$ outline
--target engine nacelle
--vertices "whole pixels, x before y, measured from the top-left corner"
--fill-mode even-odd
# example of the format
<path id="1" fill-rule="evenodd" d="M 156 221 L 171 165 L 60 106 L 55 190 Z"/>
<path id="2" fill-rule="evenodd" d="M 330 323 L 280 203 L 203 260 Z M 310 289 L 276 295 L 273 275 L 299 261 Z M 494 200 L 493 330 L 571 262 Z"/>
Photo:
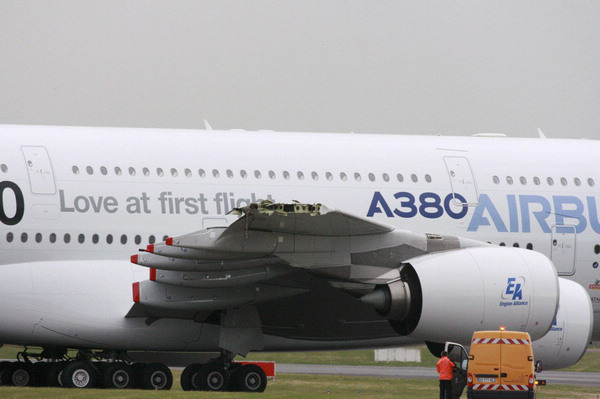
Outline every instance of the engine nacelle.
<path id="1" fill-rule="evenodd" d="M 541 338 L 549 331 L 555 318 L 559 301 L 559 282 L 554 265 L 546 256 L 533 251 L 508 247 L 475 247 L 424 255 L 407 261 L 401 271 L 401 279 L 378 288 L 374 292 L 363 297 L 363 301 L 372 305 L 385 317 L 389 318 L 392 325 L 399 334 L 434 342 L 452 341 L 468 345 L 473 332 L 479 330 L 497 330 L 501 324 L 509 330 L 528 331 L 534 341 Z"/>
<path id="2" fill-rule="evenodd" d="M 536 361 L 540 360 L 544 370 L 565 368 L 578 362 L 585 352 L 587 345 L 590 340 L 593 327 L 593 308 L 588 294 L 582 286 L 572 281 L 559 277 L 560 293 L 560 299 L 558 312 L 555 321 L 546 335 L 532 344 Z"/>

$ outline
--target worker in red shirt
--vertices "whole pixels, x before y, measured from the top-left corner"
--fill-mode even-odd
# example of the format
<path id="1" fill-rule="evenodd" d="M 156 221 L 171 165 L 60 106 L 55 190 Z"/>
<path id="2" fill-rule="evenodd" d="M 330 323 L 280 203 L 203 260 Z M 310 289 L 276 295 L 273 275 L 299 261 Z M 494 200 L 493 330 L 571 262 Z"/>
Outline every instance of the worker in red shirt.
<path id="1" fill-rule="evenodd" d="M 441 359 L 437 363 L 437 371 L 439 375 L 440 399 L 452 399 L 452 387 L 453 369 L 455 365 L 448 357 L 448 353 L 445 351 L 441 351 Z"/>

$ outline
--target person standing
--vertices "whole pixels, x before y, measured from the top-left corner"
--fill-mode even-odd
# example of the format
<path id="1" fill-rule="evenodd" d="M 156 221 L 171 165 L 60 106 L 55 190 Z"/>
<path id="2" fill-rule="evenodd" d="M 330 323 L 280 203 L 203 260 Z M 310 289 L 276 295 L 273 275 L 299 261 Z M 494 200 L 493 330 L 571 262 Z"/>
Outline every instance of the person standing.
<path id="1" fill-rule="evenodd" d="M 452 387 L 453 369 L 455 365 L 448 357 L 448 353 L 445 351 L 441 351 L 441 359 L 437 363 L 437 371 L 439 375 L 440 399 L 452 399 Z"/>

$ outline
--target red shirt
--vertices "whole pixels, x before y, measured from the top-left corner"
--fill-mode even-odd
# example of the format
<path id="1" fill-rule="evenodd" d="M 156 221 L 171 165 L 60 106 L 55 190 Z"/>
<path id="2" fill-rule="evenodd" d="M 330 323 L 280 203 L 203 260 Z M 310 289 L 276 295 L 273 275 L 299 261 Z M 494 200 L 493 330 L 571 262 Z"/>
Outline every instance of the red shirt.
<path id="1" fill-rule="evenodd" d="M 446 356 L 443 356 L 437 363 L 437 370 L 439 374 L 439 380 L 452 380 L 452 371 L 454 366 L 455 366 L 453 362 Z"/>

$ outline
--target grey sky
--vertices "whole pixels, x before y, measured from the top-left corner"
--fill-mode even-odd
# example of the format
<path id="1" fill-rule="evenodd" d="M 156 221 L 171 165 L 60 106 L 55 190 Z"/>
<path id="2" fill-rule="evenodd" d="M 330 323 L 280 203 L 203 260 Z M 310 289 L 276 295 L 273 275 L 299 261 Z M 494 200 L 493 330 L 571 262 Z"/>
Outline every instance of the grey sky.
<path id="1" fill-rule="evenodd" d="M 342 131 L 465 135 L 480 132 L 503 132 L 513 136 L 535 136 L 538 126 L 550 137 L 600 137 L 600 1 L 157 1 L 0 1 L 0 123 L 192 128 L 202 127 L 205 118 L 216 128 L 271 129 L 289 131 Z"/>

